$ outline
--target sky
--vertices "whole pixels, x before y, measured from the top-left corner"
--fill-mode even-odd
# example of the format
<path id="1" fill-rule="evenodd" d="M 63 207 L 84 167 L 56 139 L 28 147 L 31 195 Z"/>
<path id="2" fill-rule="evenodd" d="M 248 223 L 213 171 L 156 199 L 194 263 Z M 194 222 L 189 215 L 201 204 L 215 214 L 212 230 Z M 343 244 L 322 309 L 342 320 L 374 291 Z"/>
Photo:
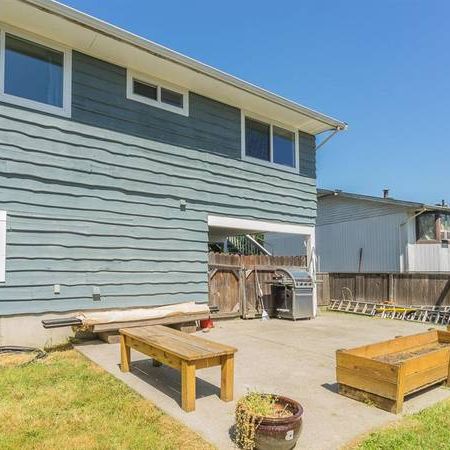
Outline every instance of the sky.
<path id="1" fill-rule="evenodd" d="M 389 188 L 392 198 L 431 203 L 450 200 L 450 3 L 446 0 L 380 0 L 376 1 L 346 0 L 281 0 L 277 2 L 262 0 L 231 0 L 216 2 L 209 0 L 169 0 L 159 1 L 137 0 L 61 0 L 66 4 L 196 59 L 311 108 L 347 122 L 348 130 L 334 137 L 318 151 L 318 186 L 371 195 L 381 195 L 382 188 Z"/>

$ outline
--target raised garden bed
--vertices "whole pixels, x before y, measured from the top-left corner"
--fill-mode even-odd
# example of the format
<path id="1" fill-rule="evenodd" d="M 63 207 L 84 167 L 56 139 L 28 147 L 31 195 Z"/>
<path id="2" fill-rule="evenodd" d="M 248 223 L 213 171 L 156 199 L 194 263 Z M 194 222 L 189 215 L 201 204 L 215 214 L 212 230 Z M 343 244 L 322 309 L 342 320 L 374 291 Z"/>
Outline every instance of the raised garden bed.
<path id="1" fill-rule="evenodd" d="M 336 373 L 339 393 L 360 401 L 371 403 L 382 409 L 396 414 L 402 411 L 404 397 L 434 384 L 446 381 L 450 385 L 449 371 L 450 359 L 450 331 L 431 330 L 427 332 L 409 336 L 401 337 L 386 341 L 350 349 L 336 351 Z"/>

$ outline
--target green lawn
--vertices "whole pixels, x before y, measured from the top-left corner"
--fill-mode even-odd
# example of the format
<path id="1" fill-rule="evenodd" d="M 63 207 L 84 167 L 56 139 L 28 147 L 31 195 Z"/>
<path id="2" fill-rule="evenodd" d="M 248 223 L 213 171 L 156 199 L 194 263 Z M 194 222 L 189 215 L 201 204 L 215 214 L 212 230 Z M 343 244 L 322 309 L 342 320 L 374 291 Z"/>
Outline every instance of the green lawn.
<path id="1" fill-rule="evenodd" d="M 450 401 L 448 400 L 437 404 L 414 415 L 408 416 L 386 428 L 372 433 L 357 445 L 351 447 L 363 450 L 450 450 Z"/>
<path id="2" fill-rule="evenodd" d="M 112 376 L 96 366 L 74 350 L 49 353 L 47 358 L 24 367 L 10 366 L 0 366 L 0 446 L 1 450 L 12 449 L 106 449 L 191 449 L 200 450 L 213 448 L 199 436 L 162 412 Z"/>

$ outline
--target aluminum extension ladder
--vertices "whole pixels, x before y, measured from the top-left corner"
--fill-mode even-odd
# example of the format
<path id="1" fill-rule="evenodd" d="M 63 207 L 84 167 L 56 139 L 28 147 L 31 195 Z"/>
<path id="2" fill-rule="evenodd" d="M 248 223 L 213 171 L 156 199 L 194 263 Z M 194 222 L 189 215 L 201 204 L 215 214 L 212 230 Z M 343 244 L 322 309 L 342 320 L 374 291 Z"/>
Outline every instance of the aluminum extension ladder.
<path id="1" fill-rule="evenodd" d="M 374 303 L 354 300 L 344 299 L 339 300 L 331 300 L 330 304 L 328 308 L 330 310 L 336 311 L 347 312 L 357 314 L 373 316 L 377 314 L 377 309 L 382 307 L 384 304 Z"/>
<path id="2" fill-rule="evenodd" d="M 431 323 L 439 325 L 450 325 L 450 306 L 438 306 L 416 305 L 407 306 L 401 305 L 395 305 L 383 303 L 379 303 L 360 301 L 349 299 L 331 300 L 328 310 L 372 316 L 378 316 L 382 318 L 420 322 L 427 323 Z"/>

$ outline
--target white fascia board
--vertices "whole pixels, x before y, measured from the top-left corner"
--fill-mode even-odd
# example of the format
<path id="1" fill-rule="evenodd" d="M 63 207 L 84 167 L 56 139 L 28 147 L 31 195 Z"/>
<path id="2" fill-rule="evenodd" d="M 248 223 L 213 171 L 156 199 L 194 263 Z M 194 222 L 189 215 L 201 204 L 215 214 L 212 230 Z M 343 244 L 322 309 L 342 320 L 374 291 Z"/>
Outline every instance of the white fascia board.
<path id="1" fill-rule="evenodd" d="M 314 226 L 287 224 L 272 222 L 261 221 L 219 216 L 209 215 L 208 218 L 208 226 L 211 227 L 222 228 L 237 229 L 245 231 L 282 233 L 304 235 L 309 236 L 314 235 Z"/>
<path id="2" fill-rule="evenodd" d="M 75 49 L 116 64 L 165 79 L 195 92 L 237 107 L 279 118 L 283 123 L 290 124 L 309 134 L 318 134 L 324 131 L 335 129 L 345 129 L 345 123 L 268 91 L 245 81 L 122 29 L 52 0 L 2 0 L 2 20 L 54 40 L 59 41 Z"/>

